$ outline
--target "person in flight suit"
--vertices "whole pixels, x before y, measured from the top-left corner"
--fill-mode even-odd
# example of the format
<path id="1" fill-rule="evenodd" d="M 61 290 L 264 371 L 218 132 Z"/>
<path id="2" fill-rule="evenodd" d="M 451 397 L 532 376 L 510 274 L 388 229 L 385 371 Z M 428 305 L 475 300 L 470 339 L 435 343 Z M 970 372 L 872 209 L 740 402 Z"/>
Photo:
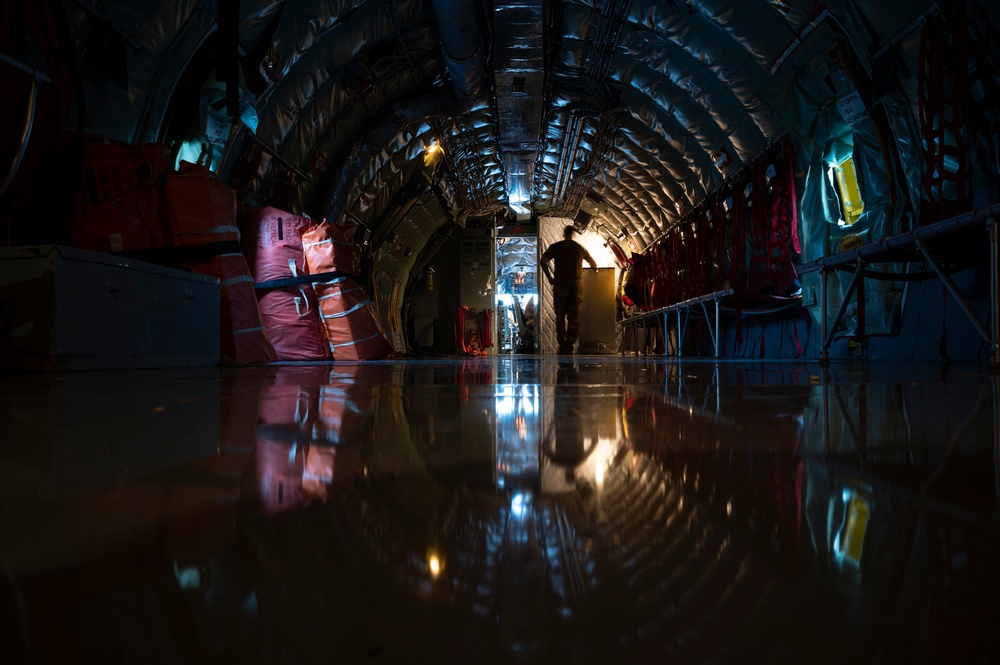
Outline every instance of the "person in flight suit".
<path id="1" fill-rule="evenodd" d="M 581 292 L 584 260 L 596 269 L 597 263 L 585 248 L 573 240 L 573 236 L 576 231 L 573 225 L 564 228 L 564 240 L 554 243 L 547 248 L 540 258 L 541 267 L 547 279 L 553 288 L 553 298 L 558 344 L 558 354 L 573 354 L 575 345 L 580 336 L 580 306 L 582 301 Z M 548 264 L 554 261 L 554 275 Z"/>

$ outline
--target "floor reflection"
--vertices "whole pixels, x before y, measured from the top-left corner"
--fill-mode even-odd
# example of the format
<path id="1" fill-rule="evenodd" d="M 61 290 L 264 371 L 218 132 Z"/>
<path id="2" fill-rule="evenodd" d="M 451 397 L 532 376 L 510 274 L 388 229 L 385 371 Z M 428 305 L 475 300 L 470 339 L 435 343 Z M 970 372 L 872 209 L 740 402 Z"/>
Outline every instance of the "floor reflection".
<path id="1" fill-rule="evenodd" d="M 998 491 L 998 378 L 977 368 L 672 362 L 610 357 L 504 358 L 0 377 L 1 564 L 0 608 L 3 662 L 363 662 L 601 662 L 726 661 L 892 662 L 989 661 L 999 656 Z"/>

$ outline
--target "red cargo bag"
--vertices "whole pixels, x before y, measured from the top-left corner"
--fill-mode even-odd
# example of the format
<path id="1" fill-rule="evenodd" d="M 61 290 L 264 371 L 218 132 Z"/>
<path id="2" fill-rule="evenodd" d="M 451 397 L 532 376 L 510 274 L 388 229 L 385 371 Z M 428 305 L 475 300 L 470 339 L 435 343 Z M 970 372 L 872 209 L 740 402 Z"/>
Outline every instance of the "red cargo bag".
<path id="1" fill-rule="evenodd" d="M 241 215 L 242 247 L 257 286 L 256 295 L 263 325 L 279 360 L 329 360 L 329 352 L 312 285 L 308 283 L 282 287 L 261 288 L 262 283 L 296 277 L 306 272 L 301 233 L 314 224 L 310 218 L 291 214 L 271 207 L 258 209 L 248 209 Z"/>
<path id="2" fill-rule="evenodd" d="M 164 174 L 172 169 L 173 158 L 169 149 L 164 146 L 153 144 L 133 145 L 98 137 L 87 137 L 84 148 L 84 167 L 79 185 L 69 232 L 70 244 L 76 247 L 103 252 L 123 252 L 169 246 L 166 213 L 162 188 Z"/>
<path id="3" fill-rule="evenodd" d="M 383 358 L 392 353 L 393 348 L 385 335 L 373 303 L 358 283 L 349 277 L 338 276 L 326 281 L 317 281 L 313 285 L 331 354 L 335 360 L 370 360 Z M 354 228 L 342 225 L 331 225 L 325 221 L 303 233 L 303 247 L 309 273 L 313 275 L 337 272 L 356 274 L 358 266 L 353 240 Z"/>
<path id="4" fill-rule="evenodd" d="M 236 198 L 234 190 L 219 179 L 207 168 L 183 162 L 180 170 L 164 179 L 169 224 L 174 245 L 204 248 L 212 255 L 210 259 L 193 261 L 189 267 L 194 272 L 220 278 L 221 352 L 224 359 L 239 364 L 252 364 L 272 362 L 276 359 L 274 349 L 265 332 L 253 286 L 254 281 L 239 244 L 239 234 L 236 224 Z"/>
<path id="5" fill-rule="evenodd" d="M 309 265 L 309 272 L 313 274 L 335 271 L 357 275 L 360 268 L 354 238 L 357 229 L 356 225 L 332 225 L 324 219 L 321 223 L 306 230 L 302 238 L 303 246 Z M 323 266 L 322 271 L 317 266 Z"/>
<path id="6" fill-rule="evenodd" d="M 382 328 L 373 303 L 358 283 L 346 277 L 340 277 L 328 282 L 315 284 L 321 318 L 324 324 L 330 350 L 335 360 L 371 360 L 384 358 L 392 353 L 393 349 Z"/>
<path id="7" fill-rule="evenodd" d="M 288 262 L 295 261 L 299 273 L 305 273 L 302 234 L 315 224 L 309 217 L 295 215 L 272 207 L 262 208 L 246 208 L 240 216 L 240 227 L 242 239 L 242 249 L 256 281 L 262 282 L 286 278 L 292 276 Z"/>

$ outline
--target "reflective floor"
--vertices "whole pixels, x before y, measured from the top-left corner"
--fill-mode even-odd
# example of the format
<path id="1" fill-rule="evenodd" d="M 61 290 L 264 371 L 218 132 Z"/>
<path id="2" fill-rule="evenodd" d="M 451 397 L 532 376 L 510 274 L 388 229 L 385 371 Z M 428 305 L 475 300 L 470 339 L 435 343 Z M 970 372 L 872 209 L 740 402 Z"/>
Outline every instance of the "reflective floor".
<path id="1" fill-rule="evenodd" d="M 302 663 L 331 662 L 744 663 L 983 663 L 1000 661 L 1000 503 L 998 499 L 998 376 L 981 367 L 878 364 L 728 363 L 606 356 L 567 358 L 512 357 L 340 364 L 0 376 L 0 663 Z"/>

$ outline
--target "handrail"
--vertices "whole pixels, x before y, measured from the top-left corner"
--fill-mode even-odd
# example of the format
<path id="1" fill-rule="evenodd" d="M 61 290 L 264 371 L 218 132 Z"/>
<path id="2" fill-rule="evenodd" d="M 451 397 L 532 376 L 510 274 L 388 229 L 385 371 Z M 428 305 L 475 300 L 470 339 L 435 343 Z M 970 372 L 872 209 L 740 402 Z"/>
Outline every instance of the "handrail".
<path id="1" fill-rule="evenodd" d="M 690 309 L 700 304 L 706 318 L 710 318 L 705 303 L 715 301 L 715 323 L 714 330 L 710 329 L 715 352 L 715 357 L 719 357 L 719 301 L 723 298 L 735 294 L 734 289 L 728 288 L 688 299 L 671 305 L 628 317 L 619 321 L 618 325 L 632 325 L 636 343 L 636 351 L 638 355 L 638 321 L 653 317 L 663 317 L 663 330 L 666 331 L 667 315 L 673 312 L 677 313 L 678 338 L 677 349 L 677 356 L 681 356 L 682 339 L 684 335 L 684 325 L 681 321 L 681 310 L 687 310 L 687 317 L 690 317 Z M 623 355 L 625 346 L 623 339 L 622 348 Z"/>
<path id="2" fill-rule="evenodd" d="M 889 250 L 916 246 L 917 241 L 948 234 L 958 229 L 989 223 L 995 215 L 1000 215 L 1000 203 L 993 203 L 941 221 L 880 239 L 853 249 L 822 257 L 810 262 L 796 266 L 797 273 L 802 274 L 853 263 L 858 260 Z"/>
<path id="3" fill-rule="evenodd" d="M 44 84 L 51 83 L 52 80 L 48 74 L 17 59 L 1 51 L 0 52 L 0 60 L 20 70 L 33 76 L 36 81 Z"/>
<path id="4" fill-rule="evenodd" d="M 731 288 L 725 289 L 679 302 L 674 304 L 627 317 L 620 320 L 618 324 L 629 323 L 653 316 L 657 316 L 679 310 L 688 308 L 701 303 L 720 299 L 734 294 L 736 292 Z"/>

